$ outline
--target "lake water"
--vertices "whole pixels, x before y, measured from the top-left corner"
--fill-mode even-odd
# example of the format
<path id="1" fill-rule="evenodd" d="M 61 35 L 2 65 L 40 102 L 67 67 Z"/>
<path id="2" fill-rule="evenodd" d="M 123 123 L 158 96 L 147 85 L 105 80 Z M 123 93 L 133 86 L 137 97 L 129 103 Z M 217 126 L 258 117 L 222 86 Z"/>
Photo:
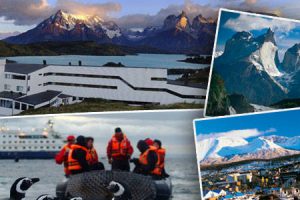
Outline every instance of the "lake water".
<path id="1" fill-rule="evenodd" d="M 63 179 L 63 170 L 62 166 L 56 165 L 54 160 L 20 160 L 17 164 L 12 160 L 0 160 L 0 199 L 7 198 L 9 197 L 9 191 L 12 184 L 17 178 L 26 176 L 27 177 L 39 177 L 40 181 L 31 187 L 26 194 L 26 198 L 24 199 L 31 200 L 36 199 L 39 195 L 44 194 L 55 194 L 55 190 L 56 184 Z M 173 189 L 173 200 L 200 200 L 200 194 L 198 174 L 196 161 L 193 157 L 195 156 L 189 156 L 187 157 L 178 157 L 170 158 L 166 161 L 167 167 L 167 172 L 171 175 L 172 179 Z M 107 160 L 102 161 L 106 166 L 106 168 L 110 168 L 107 165 Z"/>
<path id="2" fill-rule="evenodd" d="M 177 60 L 184 60 L 186 57 L 186 55 L 176 54 L 137 54 L 139 55 L 115 56 L 87 56 L 75 55 L 53 56 L 28 56 L 12 57 L 8 57 L 8 59 L 14 60 L 20 63 L 31 64 L 42 64 L 43 60 L 47 60 L 47 64 L 53 64 L 68 65 L 69 61 L 74 65 L 78 65 L 78 61 L 81 60 L 83 65 L 97 66 L 101 66 L 109 62 L 117 62 L 115 63 L 121 62 L 123 65 L 133 67 L 139 67 L 162 68 L 186 68 L 195 69 L 204 68 L 208 66 L 207 64 L 194 64 L 190 63 L 180 62 Z"/>

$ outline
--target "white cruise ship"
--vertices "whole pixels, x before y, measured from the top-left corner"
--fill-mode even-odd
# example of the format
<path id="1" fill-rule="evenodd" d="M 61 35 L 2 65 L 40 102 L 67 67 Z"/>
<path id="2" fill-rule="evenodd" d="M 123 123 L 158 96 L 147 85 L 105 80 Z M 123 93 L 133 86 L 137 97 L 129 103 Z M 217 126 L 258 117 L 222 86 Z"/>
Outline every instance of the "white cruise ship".
<path id="1" fill-rule="evenodd" d="M 54 158 L 55 154 L 58 153 L 64 144 L 64 140 L 63 139 L 58 132 L 54 131 L 53 127 L 53 123 L 50 119 L 47 125 L 48 126 L 42 129 L 34 129 L 27 133 L 20 130 L 13 130 L 9 128 L 5 127 L 0 127 L 0 159 L 50 159 Z"/>

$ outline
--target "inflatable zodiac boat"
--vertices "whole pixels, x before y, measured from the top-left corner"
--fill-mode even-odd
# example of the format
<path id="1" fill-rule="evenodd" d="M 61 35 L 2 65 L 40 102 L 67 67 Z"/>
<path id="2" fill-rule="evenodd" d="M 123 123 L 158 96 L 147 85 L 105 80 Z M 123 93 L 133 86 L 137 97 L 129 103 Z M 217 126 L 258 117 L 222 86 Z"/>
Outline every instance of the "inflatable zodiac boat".
<path id="1" fill-rule="evenodd" d="M 172 186 L 170 178 L 159 180 L 155 180 L 151 177 L 137 174 L 129 172 L 113 171 L 93 171 L 72 176 L 56 186 L 56 194 L 59 200 L 65 200 L 70 199 L 74 197 L 80 197 L 84 200 L 109 200 L 113 199 L 148 200 L 167 200 L 171 199 L 172 195 Z M 117 183 L 120 187 L 113 193 L 110 187 L 111 183 Z M 119 189 L 121 191 L 116 191 Z"/>

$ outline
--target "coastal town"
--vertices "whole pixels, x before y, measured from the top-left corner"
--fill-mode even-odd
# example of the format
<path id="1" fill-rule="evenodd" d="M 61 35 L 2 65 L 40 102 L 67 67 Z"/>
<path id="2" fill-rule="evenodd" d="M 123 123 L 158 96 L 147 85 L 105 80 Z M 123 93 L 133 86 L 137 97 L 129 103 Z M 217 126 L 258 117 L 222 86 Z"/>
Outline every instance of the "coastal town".
<path id="1" fill-rule="evenodd" d="M 279 199 L 290 200 L 299 199 L 300 195 L 300 163 L 299 161 L 295 163 L 290 162 L 280 166 L 276 165 L 271 168 L 263 167 L 259 169 L 247 170 L 238 170 L 229 172 L 223 169 L 221 170 L 213 170 L 203 171 L 202 176 L 202 180 L 203 196 L 205 200 L 214 200 L 251 199 L 259 200 L 263 199 L 267 200 L 272 199 Z"/>

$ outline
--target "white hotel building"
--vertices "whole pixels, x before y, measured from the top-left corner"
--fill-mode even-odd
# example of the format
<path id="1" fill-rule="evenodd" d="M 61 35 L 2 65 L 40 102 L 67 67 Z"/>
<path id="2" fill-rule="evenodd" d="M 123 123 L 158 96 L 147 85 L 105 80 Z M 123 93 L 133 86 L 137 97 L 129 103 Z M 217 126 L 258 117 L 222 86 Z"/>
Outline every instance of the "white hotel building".
<path id="1" fill-rule="evenodd" d="M 205 88 L 187 86 L 187 85 L 172 83 L 167 79 L 167 69 L 157 68 L 112 67 L 87 66 L 77 65 L 78 66 L 47 65 L 45 60 L 43 64 L 30 64 L 8 63 L 4 60 L 0 60 L 0 115 L 14 115 L 19 114 L 23 111 L 43 107 L 56 106 L 80 102 L 86 98 L 99 98 L 109 100 L 119 101 L 137 104 L 144 104 L 148 103 L 157 104 L 170 104 L 183 102 L 192 103 L 204 103 L 206 92 Z"/>

